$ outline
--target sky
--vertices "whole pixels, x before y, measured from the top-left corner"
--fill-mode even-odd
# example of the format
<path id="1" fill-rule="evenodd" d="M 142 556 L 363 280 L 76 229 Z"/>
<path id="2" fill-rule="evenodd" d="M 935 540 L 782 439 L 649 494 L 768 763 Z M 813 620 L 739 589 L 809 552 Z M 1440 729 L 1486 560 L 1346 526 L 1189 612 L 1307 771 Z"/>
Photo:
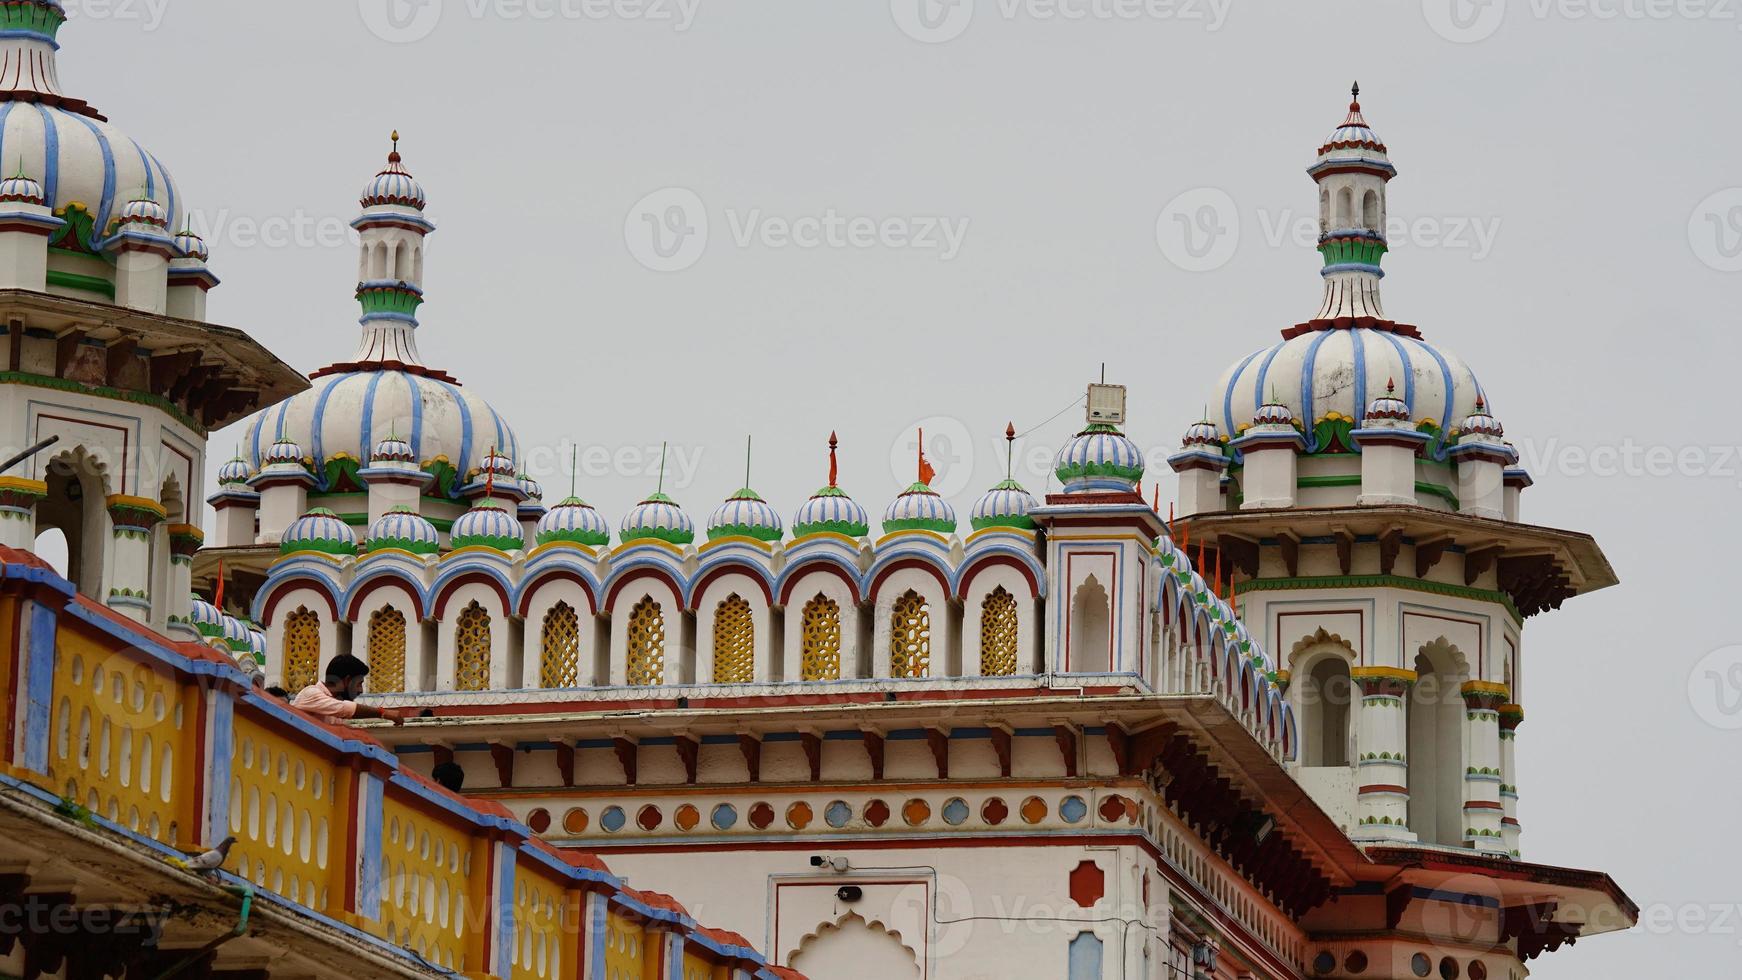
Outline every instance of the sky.
<path id="1" fill-rule="evenodd" d="M 1303 169 L 1344 113 L 1352 81 L 1401 175 L 1392 183 L 1386 311 L 1471 363 L 1537 482 L 1524 501 L 1527 521 L 1595 533 L 1623 582 L 1528 623 L 1524 654 L 1530 697 L 1517 745 L 1526 859 L 1609 871 L 1646 911 L 1640 929 L 1594 939 L 1531 964 L 1545 980 L 1731 975 L 1742 958 L 1742 858 L 1726 840 L 1742 797 L 1742 652 L 1730 571 L 1741 543 L 1742 460 L 1732 406 L 1742 271 L 1742 135 L 1729 104 L 1742 82 L 1742 0 L 1415 0 L 1291 3 L 1240 0 L 782 0 L 700 6 L 696 0 L 341 0 L 323 4 L 180 0 L 71 0 L 59 71 L 68 93 L 90 100 L 171 167 L 213 252 L 212 320 L 244 329 L 305 373 L 348 355 L 356 338 L 355 250 L 344 229 L 397 128 L 407 167 L 428 187 L 432 220 L 420 349 L 505 413 L 551 499 L 567 492 L 570 453 L 580 456 L 579 491 L 613 519 L 654 488 L 666 443 L 666 488 L 698 521 L 744 481 L 746 438 L 754 437 L 751 483 L 787 516 L 826 479 L 828 433 L 840 432 L 843 486 L 875 514 L 912 478 L 916 429 L 959 511 L 1005 474 L 1004 426 L 1021 430 L 1016 477 L 1040 492 L 1052 452 L 1082 421 L 1075 401 L 1099 374 L 1130 388 L 1130 435 L 1147 449 L 1165 502 L 1175 484 L 1162 462 L 1230 364 L 1316 311 L 1315 192 Z M 212 436 L 214 464 L 239 440 L 240 427 Z"/>

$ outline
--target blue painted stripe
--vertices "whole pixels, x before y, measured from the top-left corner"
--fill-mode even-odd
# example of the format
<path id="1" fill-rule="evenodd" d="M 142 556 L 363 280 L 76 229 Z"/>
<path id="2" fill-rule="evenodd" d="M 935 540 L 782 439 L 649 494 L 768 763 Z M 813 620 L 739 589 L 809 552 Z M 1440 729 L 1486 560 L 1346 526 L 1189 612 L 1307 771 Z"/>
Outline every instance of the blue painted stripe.
<path id="1" fill-rule="evenodd" d="M 1231 376 L 1225 392 L 1223 405 L 1225 421 L 1224 432 L 1232 435 L 1235 431 L 1235 425 L 1232 413 L 1232 406 L 1235 390 L 1248 365 L 1264 351 L 1262 349 L 1253 352 L 1242 360 Z"/>
<path id="2" fill-rule="evenodd" d="M 1311 343 L 1301 369 L 1302 411 L 1301 421 L 1305 427 L 1309 453 L 1318 451 L 1316 432 L 1316 418 L 1313 407 L 1314 391 L 1314 370 L 1317 354 L 1321 346 L 1327 341 L 1334 331 L 1321 331 Z"/>
<path id="3" fill-rule="evenodd" d="M 5 137 L 6 125 L 13 110 L 19 103 L 5 102 L 0 108 L 0 172 L 11 173 L 6 168 L 10 167 L 5 158 Z M 21 157 L 16 163 L 21 170 L 25 164 Z M 47 198 L 52 209 L 54 203 L 53 198 Z"/>
<path id="4" fill-rule="evenodd" d="M 1449 446 L 1445 434 L 1460 420 L 1452 419 L 1455 408 L 1455 392 L 1454 383 L 1449 365 L 1441 354 L 1433 347 L 1413 338 L 1409 338 L 1431 356 L 1439 364 L 1445 388 L 1444 412 L 1438 421 L 1441 433 L 1436 450 L 1433 455 L 1436 460 L 1443 460 L 1446 456 Z"/>
<path id="5" fill-rule="evenodd" d="M 52 208 L 58 200 L 59 164 L 60 138 L 49 108 L 40 104 L 34 105 L 41 118 L 44 129 L 44 158 L 43 183 L 46 198 Z M 93 237 L 100 235 L 102 230 L 98 228 Z"/>
<path id="6" fill-rule="evenodd" d="M 356 375 L 347 373 L 331 378 L 318 396 L 311 422 L 311 447 L 309 447 L 314 463 L 318 488 L 323 490 L 327 489 L 327 479 L 325 469 L 323 422 L 327 402 L 338 387 Z"/>
<path id="7" fill-rule="evenodd" d="M 1264 400 L 1263 391 L 1270 367 L 1276 356 L 1286 347 L 1288 342 L 1284 341 L 1270 348 L 1261 364 L 1253 393 L 1253 408 L 1254 414 L 1262 405 Z M 1303 418 L 1302 422 L 1310 427 L 1311 422 L 1310 418 Z M 1232 436 L 1235 432 L 1231 424 L 1228 435 Z"/>
<path id="8" fill-rule="evenodd" d="M 587 976 L 601 978 L 606 977 L 606 946 L 608 930 L 608 902 L 604 895 L 597 895 L 592 898 L 594 903 L 589 940 L 589 947 L 592 952 L 592 966 Z"/>
<path id="9" fill-rule="evenodd" d="M 173 229 L 177 227 L 177 196 L 175 183 L 167 168 L 153 155 L 147 154 L 156 165 L 163 178 L 164 185 L 167 196 L 166 207 L 169 213 L 170 227 Z"/>
<path id="10" fill-rule="evenodd" d="M 423 459 L 421 442 L 423 426 L 423 402 L 421 390 L 415 377 L 407 372 L 401 375 L 407 386 L 412 413 L 412 429 L 410 440 L 414 456 L 420 463 Z"/>
<path id="11" fill-rule="evenodd" d="M 1415 411 L 1415 380 L 1413 366 L 1407 350 L 1397 336 L 1389 332 L 1384 332 L 1379 335 L 1384 337 L 1395 350 L 1398 356 L 1405 382 L 1403 399 L 1413 415 Z"/>
<path id="12" fill-rule="evenodd" d="M 361 423 L 359 451 L 360 462 L 367 464 L 371 457 L 375 443 L 373 421 L 375 395 L 385 373 L 377 371 L 371 374 L 365 394 Z"/>
<path id="13" fill-rule="evenodd" d="M 106 135 L 97 124 L 85 116 L 60 113 L 83 124 L 97 141 L 104 160 L 104 178 L 102 196 L 99 206 L 93 238 L 101 240 L 107 234 L 116 203 L 117 186 L 117 170 L 112 147 Z"/>
<path id="14" fill-rule="evenodd" d="M 372 921 L 379 921 L 380 915 L 383 847 L 382 842 L 384 783 L 376 776 L 366 773 L 359 776 L 363 792 L 362 799 L 363 843 L 358 884 L 358 910 L 360 915 Z"/>
<path id="15" fill-rule="evenodd" d="M 496 844 L 496 855 L 498 875 L 497 906 L 497 976 L 512 977 L 512 960 L 516 945 L 515 928 L 515 904 L 516 850 L 508 845 Z"/>
<path id="16" fill-rule="evenodd" d="M 469 405 L 456 387 L 449 383 L 437 380 L 436 382 L 447 392 L 459 409 L 462 425 L 462 434 L 459 459 L 454 462 L 459 472 L 459 478 L 454 481 L 455 496 L 468 470 L 473 440 L 473 424 Z"/>
<path id="17" fill-rule="evenodd" d="M 205 762 L 208 775 L 208 800 L 205 842 L 214 844 L 227 836 L 232 802 L 230 798 L 233 754 L 233 723 L 234 699 L 226 693 L 214 692 L 211 698 L 209 721 L 209 749 Z"/>
<path id="18" fill-rule="evenodd" d="M 1368 331 L 1364 328 L 1350 329 L 1353 362 L 1355 375 L 1355 395 L 1353 408 L 1350 414 L 1355 420 L 1354 424 L 1358 427 L 1363 419 L 1367 404 L 1367 389 L 1365 347 L 1365 335 Z M 1360 444 L 1351 440 L 1354 444 L 1350 447 L 1356 452 L 1360 453 Z"/>
<path id="19" fill-rule="evenodd" d="M 31 604 L 27 656 L 27 701 L 25 715 L 25 768 L 45 775 L 48 769 L 54 675 L 55 642 L 58 623 L 57 610 L 43 603 L 36 602 Z"/>
<path id="20" fill-rule="evenodd" d="M 135 140 L 129 139 L 140 159 L 142 167 L 145 173 L 146 181 L 145 192 L 147 197 L 155 200 L 156 194 L 156 181 L 149 156 L 140 144 Z"/>

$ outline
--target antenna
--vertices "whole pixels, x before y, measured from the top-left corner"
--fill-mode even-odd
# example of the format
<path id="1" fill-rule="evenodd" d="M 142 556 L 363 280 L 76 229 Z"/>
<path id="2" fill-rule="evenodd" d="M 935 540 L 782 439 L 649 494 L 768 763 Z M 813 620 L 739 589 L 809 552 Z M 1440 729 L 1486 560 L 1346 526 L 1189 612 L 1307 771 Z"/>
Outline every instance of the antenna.
<path id="1" fill-rule="evenodd" d="M 578 445 L 572 443 L 571 448 L 570 497 L 576 496 L 576 476 L 578 468 Z"/>
<path id="2" fill-rule="evenodd" d="M 746 450 L 745 481 L 743 486 L 748 489 L 751 485 L 750 477 L 751 473 L 752 441 L 752 436 L 747 435 L 746 440 Z"/>
<path id="3" fill-rule="evenodd" d="M 667 443 L 662 440 L 662 445 L 660 461 L 659 479 L 657 492 L 663 496 L 663 482 L 665 474 Z"/>
<path id="4" fill-rule="evenodd" d="M 1013 456 L 1014 442 L 1016 438 L 1016 431 L 1012 422 L 1008 422 L 1005 435 L 1007 442 L 1007 481 L 1013 479 Z"/>

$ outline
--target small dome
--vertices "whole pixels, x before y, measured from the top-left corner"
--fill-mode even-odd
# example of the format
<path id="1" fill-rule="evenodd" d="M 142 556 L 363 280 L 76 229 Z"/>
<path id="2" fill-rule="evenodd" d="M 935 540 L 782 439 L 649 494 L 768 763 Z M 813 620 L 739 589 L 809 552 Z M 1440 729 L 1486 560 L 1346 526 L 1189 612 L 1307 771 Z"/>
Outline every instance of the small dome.
<path id="1" fill-rule="evenodd" d="M 351 528 L 328 508 L 313 508 L 295 521 L 282 533 L 280 549 L 282 555 L 311 551 L 337 555 L 354 555 L 356 551 L 356 537 Z"/>
<path id="2" fill-rule="evenodd" d="M 438 554 L 439 550 L 439 534 L 432 523 L 407 506 L 399 506 L 391 509 L 370 527 L 365 549 L 371 553 L 386 549 L 397 549 L 420 555 Z"/>
<path id="3" fill-rule="evenodd" d="M 828 486 L 821 489 L 800 507 L 793 518 L 793 532 L 796 538 L 825 531 L 856 538 L 868 536 L 870 532 L 868 512 L 837 486 Z"/>
<path id="4" fill-rule="evenodd" d="M 883 529 L 885 533 L 907 530 L 927 530 L 945 534 L 953 533 L 957 526 L 957 518 L 952 506 L 925 483 L 914 483 L 888 506 L 883 516 Z"/>
<path id="5" fill-rule="evenodd" d="M 209 248 L 203 238 L 190 229 L 185 229 L 175 236 L 174 242 L 176 247 L 184 258 L 203 263 L 208 262 L 210 255 Z"/>
<path id="6" fill-rule="evenodd" d="M 410 443 L 394 435 L 376 444 L 371 453 L 371 462 L 395 462 L 416 463 L 415 453 Z"/>
<path id="7" fill-rule="evenodd" d="M 47 206 L 43 186 L 37 181 L 21 174 L 20 175 L 0 181 L 0 202 Z"/>
<path id="8" fill-rule="evenodd" d="M 769 542 L 780 540 L 783 532 L 783 523 L 777 512 L 752 489 L 746 488 L 740 490 L 713 512 L 707 524 L 709 540 L 732 536 L 746 536 Z"/>
<path id="9" fill-rule="evenodd" d="M 169 219 L 169 212 L 157 201 L 147 198 L 139 198 L 126 203 L 122 213 L 121 223 L 144 223 L 160 228 L 167 228 Z"/>
<path id="10" fill-rule="evenodd" d="M 1065 445 L 1056 459 L 1056 473 L 1066 491 L 1105 489 L 1130 490 L 1142 479 L 1145 467 L 1142 453 L 1135 444 L 1111 425 L 1097 423 L 1089 426 Z"/>
<path id="11" fill-rule="evenodd" d="M 1369 423 L 1408 423 L 1411 419 L 1411 410 L 1406 402 L 1396 397 L 1395 381 L 1388 381 L 1385 394 L 1373 400 L 1368 407 L 1365 416 L 1365 421 Z"/>
<path id="12" fill-rule="evenodd" d="M 1222 444 L 1220 433 L 1216 426 L 1212 423 L 1207 421 L 1201 421 L 1188 427 L 1182 439 L 1182 447 L 1195 447 L 1204 446 L 1219 448 Z"/>
<path id="13" fill-rule="evenodd" d="M 1285 426 L 1292 427 L 1294 422 L 1293 412 L 1287 405 L 1271 400 L 1257 409 L 1252 420 L 1253 426 Z"/>
<path id="14" fill-rule="evenodd" d="M 267 637 L 264 631 L 255 626 L 250 626 L 249 633 L 249 652 L 252 656 L 254 663 L 257 667 L 263 667 L 266 661 L 267 651 Z"/>
<path id="15" fill-rule="evenodd" d="M 233 652 L 251 652 L 251 639 L 249 626 L 244 620 L 225 614 L 222 618 L 222 637 Z"/>
<path id="16" fill-rule="evenodd" d="M 191 600 L 190 623 L 204 636 L 218 636 L 222 634 L 222 626 L 223 614 L 215 605 L 197 594 L 192 594 Z"/>
<path id="17" fill-rule="evenodd" d="M 656 493 L 633 508 L 622 520 L 619 531 L 620 540 L 626 544 L 636 540 L 655 539 L 681 545 L 694 542 L 694 523 L 671 498 L 661 493 Z"/>
<path id="18" fill-rule="evenodd" d="M 993 487 L 977 501 L 971 513 L 971 525 L 976 531 L 994 527 L 1033 529 L 1036 525 L 1029 512 L 1037 505 L 1036 499 L 1014 480 L 1008 479 Z"/>
<path id="19" fill-rule="evenodd" d="M 450 533 L 450 542 L 455 549 L 476 546 L 493 548 L 502 551 L 512 551 L 524 548 L 523 530 L 517 520 L 499 505 L 487 500 L 480 501 L 454 521 Z"/>
<path id="20" fill-rule="evenodd" d="M 497 478 L 512 481 L 516 476 L 516 468 L 514 462 L 508 457 L 496 452 L 491 452 L 483 458 L 476 472 L 477 479 L 482 479 L 487 476 L 493 476 Z"/>
<path id="21" fill-rule="evenodd" d="M 552 507 L 536 524 L 535 539 L 540 546 L 557 541 L 596 547 L 607 546 L 611 540 L 608 522 L 596 509 L 579 498 L 570 496 Z"/>
<path id="22" fill-rule="evenodd" d="M 1502 441 L 1504 437 L 1504 428 L 1500 421 L 1488 412 L 1484 398 L 1478 396 L 1475 411 L 1464 419 L 1459 428 L 1460 437 L 1478 437 L 1491 441 Z"/>
<path id="23" fill-rule="evenodd" d="M 364 208 L 386 205 L 393 205 L 407 207 L 422 211 L 428 201 L 423 186 L 404 169 L 401 157 L 397 150 L 398 133 L 394 133 L 395 149 L 389 154 L 387 166 L 368 183 L 361 194 L 360 203 Z"/>
<path id="24" fill-rule="evenodd" d="M 527 474 L 523 472 L 517 475 L 517 480 L 526 496 L 531 500 L 543 500 L 543 486 Z"/>
<path id="25" fill-rule="evenodd" d="M 220 466 L 217 475 L 218 482 L 222 486 L 232 486 L 245 485 L 253 475 L 252 469 L 244 458 L 239 455 Z"/>
<path id="26" fill-rule="evenodd" d="M 1396 173 L 1387 156 L 1387 148 L 1364 118 L 1359 101 L 1359 85 L 1353 89 L 1353 98 L 1344 121 L 1326 138 L 1325 143 L 1319 148 L 1317 163 L 1308 171 L 1316 175 L 1325 170 L 1360 165 L 1375 168 L 1388 175 Z"/>
<path id="27" fill-rule="evenodd" d="M 281 436 L 271 446 L 263 458 L 263 466 L 278 465 L 291 465 L 302 466 L 303 454 L 302 448 L 295 442 Z"/>

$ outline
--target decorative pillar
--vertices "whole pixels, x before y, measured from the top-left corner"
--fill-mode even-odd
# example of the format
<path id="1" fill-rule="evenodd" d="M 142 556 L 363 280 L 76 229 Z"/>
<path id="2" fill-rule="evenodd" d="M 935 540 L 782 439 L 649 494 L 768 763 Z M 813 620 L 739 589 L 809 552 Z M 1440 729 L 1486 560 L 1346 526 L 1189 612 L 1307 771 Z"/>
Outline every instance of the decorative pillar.
<path id="1" fill-rule="evenodd" d="M 518 505 L 517 516 L 523 530 L 524 542 L 524 550 L 529 552 L 537 547 L 537 525 L 547 511 L 542 502 L 542 486 L 525 473 L 520 473 L 518 481 L 526 495 L 526 500 Z"/>
<path id="2" fill-rule="evenodd" d="M 1514 466 L 1506 469 L 1503 474 L 1504 492 L 1504 521 L 1515 523 L 1520 521 L 1522 491 L 1533 485 L 1534 481 L 1526 469 Z"/>
<path id="3" fill-rule="evenodd" d="M 1298 457 L 1307 447 L 1305 436 L 1296 428 L 1291 408 L 1273 401 L 1259 408 L 1250 427 L 1228 445 L 1244 454 L 1242 510 L 1293 508 L 1296 501 Z"/>
<path id="4" fill-rule="evenodd" d="M 1504 431 L 1500 422 L 1486 411 L 1484 401 L 1479 396 L 1475 412 L 1464 420 L 1459 430 L 1457 444 L 1448 452 L 1457 469 L 1459 513 L 1499 520 L 1505 519 L 1506 503 L 1505 469 L 1518 461 L 1517 452 L 1503 442 Z"/>
<path id="5" fill-rule="evenodd" d="M 434 481 L 434 476 L 417 465 L 416 456 L 410 444 L 396 436 L 392 436 L 373 447 L 368 466 L 357 475 L 368 486 L 368 521 L 366 527 L 372 531 L 378 521 L 395 508 L 406 508 L 415 513 L 419 511 L 420 498 Z"/>
<path id="6" fill-rule="evenodd" d="M 1518 792 L 1515 756 L 1515 742 L 1516 730 L 1523 720 L 1524 714 L 1522 707 L 1516 704 L 1502 704 L 1499 709 L 1499 740 L 1501 780 L 1499 788 L 1501 801 L 1503 806 L 1502 833 L 1507 851 L 1514 857 L 1520 857 L 1521 826 L 1517 817 Z"/>
<path id="7" fill-rule="evenodd" d="M 0 182 L 0 288 L 15 288 L 41 292 L 46 290 L 48 241 L 66 225 L 64 220 L 53 216 L 40 183 L 21 174 Z"/>
<path id="8" fill-rule="evenodd" d="M 206 499 L 217 514 L 211 544 L 215 548 L 251 546 L 256 543 L 256 528 L 262 495 L 249 488 L 248 481 L 251 476 L 245 463 L 237 459 L 225 467 L 241 464 L 242 474 L 238 479 L 231 481 L 220 478 L 220 490 Z"/>
<path id="9" fill-rule="evenodd" d="M 192 600 L 191 564 L 193 556 L 203 544 L 204 536 L 200 528 L 190 524 L 174 524 L 167 527 L 170 550 L 168 585 L 168 595 L 164 598 L 167 621 L 171 629 L 186 632 L 190 639 L 198 639 L 198 634 L 191 624 Z"/>
<path id="10" fill-rule="evenodd" d="M 167 231 L 169 214 L 161 204 L 147 198 L 139 198 L 128 203 L 122 212 L 120 229 L 113 239 L 116 258 L 116 301 L 118 305 L 162 316 L 168 312 L 169 262 L 177 254 L 174 240 Z"/>
<path id="11" fill-rule="evenodd" d="M 1222 479 L 1229 465 L 1220 433 L 1208 420 L 1190 426 L 1182 440 L 1182 450 L 1168 458 L 1169 466 L 1179 475 L 1179 516 L 1188 517 L 1198 514 L 1219 512 L 1226 509 L 1222 495 Z"/>
<path id="12" fill-rule="evenodd" d="M 1500 739 L 1500 708 L 1511 699 L 1505 684 L 1486 681 L 1468 681 L 1460 687 L 1466 706 L 1464 745 L 1466 762 L 1464 815 L 1465 825 L 1464 840 L 1480 851 L 1494 853 L 1509 853 L 1502 831 L 1503 809 L 1500 793 L 1503 772 Z"/>
<path id="13" fill-rule="evenodd" d="M 307 511 L 307 490 L 316 483 L 303 459 L 301 446 L 281 436 L 269 449 L 259 473 L 249 479 L 248 485 L 260 495 L 259 518 L 255 544 L 278 544 L 285 530 Z"/>
<path id="14" fill-rule="evenodd" d="M 153 529 L 166 518 L 166 512 L 158 502 L 145 498 L 117 494 L 107 497 L 106 504 L 113 526 L 113 543 L 107 603 L 110 607 L 140 622 L 148 622 L 151 613 L 150 580 L 150 546 Z"/>
<path id="15" fill-rule="evenodd" d="M 44 482 L 20 477 L 0 476 L 0 546 L 33 552 L 36 535 L 36 506 L 47 495 L 47 486 Z"/>
<path id="16" fill-rule="evenodd" d="M 202 322 L 206 320 L 207 293 L 219 284 L 219 279 L 208 270 L 209 249 L 202 238 L 190 229 L 185 229 L 173 238 L 177 256 L 171 259 L 168 271 L 167 310 L 170 316 Z"/>
<path id="17" fill-rule="evenodd" d="M 1417 431 L 1407 403 L 1395 397 L 1395 380 L 1388 381 L 1385 395 L 1376 399 L 1368 406 L 1361 426 L 1350 433 L 1361 454 L 1361 490 L 1356 502 L 1360 506 L 1416 505 L 1416 455 L 1432 439 L 1428 433 Z"/>
<path id="18" fill-rule="evenodd" d="M 1361 692 L 1356 745 L 1357 759 L 1357 838 L 1410 841 L 1417 839 L 1408 826 L 1409 785 L 1406 752 L 1408 737 L 1408 716 L 1406 708 L 1411 688 L 1418 678 L 1414 670 L 1377 666 L 1353 667 L 1350 678 Z"/>

